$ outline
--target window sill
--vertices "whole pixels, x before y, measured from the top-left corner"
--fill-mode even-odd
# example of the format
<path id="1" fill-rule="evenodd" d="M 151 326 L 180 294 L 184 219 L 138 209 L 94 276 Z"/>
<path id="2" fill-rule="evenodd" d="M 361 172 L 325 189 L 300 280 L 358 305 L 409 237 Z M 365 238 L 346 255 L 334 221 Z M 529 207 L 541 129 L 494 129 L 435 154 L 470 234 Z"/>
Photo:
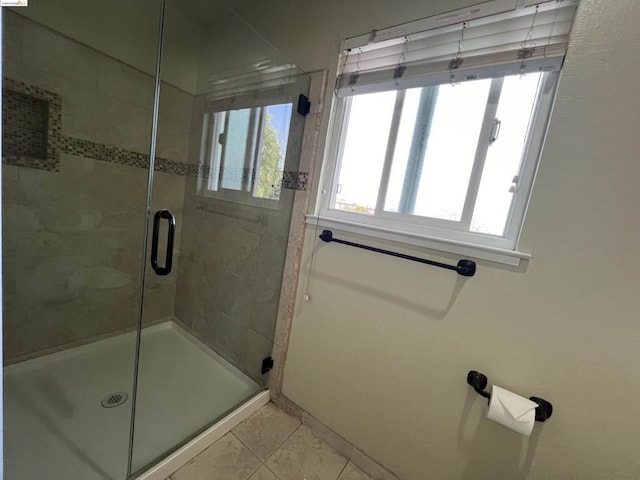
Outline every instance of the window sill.
<path id="1" fill-rule="evenodd" d="M 205 190 L 201 190 L 191 195 L 204 198 L 246 206 L 260 208 L 265 208 L 273 210 L 280 210 L 280 204 L 279 200 L 256 197 L 253 197 L 249 195 L 237 194 L 236 192 L 228 193 L 220 193 L 219 191 Z"/>
<path id="2" fill-rule="evenodd" d="M 306 215 L 306 224 L 317 225 L 328 228 L 333 228 L 356 234 L 368 236 L 396 242 L 440 251 L 449 253 L 453 253 L 502 264 L 519 267 L 521 260 L 528 260 L 532 258 L 531 254 L 522 252 L 474 244 L 424 236 L 413 233 L 402 232 L 340 219 L 329 218 L 312 215 Z"/>

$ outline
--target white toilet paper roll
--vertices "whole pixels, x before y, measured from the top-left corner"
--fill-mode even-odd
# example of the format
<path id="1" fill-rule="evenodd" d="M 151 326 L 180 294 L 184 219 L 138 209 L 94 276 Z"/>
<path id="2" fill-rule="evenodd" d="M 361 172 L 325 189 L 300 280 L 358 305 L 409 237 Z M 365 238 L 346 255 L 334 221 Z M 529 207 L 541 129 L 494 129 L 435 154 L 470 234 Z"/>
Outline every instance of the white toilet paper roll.
<path id="1" fill-rule="evenodd" d="M 492 390 L 487 417 L 525 436 L 529 436 L 533 429 L 535 421 L 535 413 L 536 403 L 528 399 L 494 385 Z"/>

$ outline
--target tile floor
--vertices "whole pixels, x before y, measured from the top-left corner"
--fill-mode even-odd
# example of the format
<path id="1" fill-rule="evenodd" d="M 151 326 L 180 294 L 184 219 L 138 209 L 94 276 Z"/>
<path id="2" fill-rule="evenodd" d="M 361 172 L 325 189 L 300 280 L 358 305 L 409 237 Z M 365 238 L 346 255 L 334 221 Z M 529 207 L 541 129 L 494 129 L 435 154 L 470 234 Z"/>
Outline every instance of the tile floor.
<path id="1" fill-rule="evenodd" d="M 168 480 L 373 480 L 369 476 L 338 453 L 313 433 L 308 427 L 269 403 L 176 472 Z"/>

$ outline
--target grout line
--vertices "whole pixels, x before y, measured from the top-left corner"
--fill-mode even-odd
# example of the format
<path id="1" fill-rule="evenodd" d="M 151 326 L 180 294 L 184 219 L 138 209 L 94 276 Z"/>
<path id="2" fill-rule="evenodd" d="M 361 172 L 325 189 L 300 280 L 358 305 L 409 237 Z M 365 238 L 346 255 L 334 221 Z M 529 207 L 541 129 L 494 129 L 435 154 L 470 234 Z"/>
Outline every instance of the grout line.
<path id="1" fill-rule="evenodd" d="M 274 451 L 265 461 L 265 467 L 268 460 L 269 460 L 275 455 L 296 431 L 302 426 L 302 422 L 299 423 L 299 424 L 286 438 Z"/>
<path id="2" fill-rule="evenodd" d="M 250 480 L 263 465 L 264 465 L 257 456 L 256 457 L 259 461 L 260 462 L 256 469 L 250 473 L 250 475 L 246 477 L 246 480 Z"/>
<path id="3" fill-rule="evenodd" d="M 340 472 L 336 478 L 336 480 L 339 480 L 341 476 L 344 472 L 346 468 L 350 461 L 349 457 L 348 459 L 347 457 L 347 461 Z"/>
<path id="4" fill-rule="evenodd" d="M 232 428 L 232 430 L 228 433 L 230 433 L 245 447 L 262 463 L 264 463 L 264 461 L 258 456 L 257 452 L 253 451 L 249 445 L 248 445 L 234 433 Z"/>
<path id="5" fill-rule="evenodd" d="M 278 448 L 278 449 L 282 447 L 282 446 L 297 430 L 303 425 L 302 421 L 298 420 L 299 421 L 299 425 L 292 431 L 280 445 Z M 286 412 L 282 412 L 285 413 L 286 415 Z M 295 418 L 294 416 L 293 418 Z"/>
<path id="6" fill-rule="evenodd" d="M 281 480 L 281 478 L 266 465 L 266 463 L 265 462 L 264 466 L 269 472 L 273 474 L 273 475 L 277 480 Z"/>

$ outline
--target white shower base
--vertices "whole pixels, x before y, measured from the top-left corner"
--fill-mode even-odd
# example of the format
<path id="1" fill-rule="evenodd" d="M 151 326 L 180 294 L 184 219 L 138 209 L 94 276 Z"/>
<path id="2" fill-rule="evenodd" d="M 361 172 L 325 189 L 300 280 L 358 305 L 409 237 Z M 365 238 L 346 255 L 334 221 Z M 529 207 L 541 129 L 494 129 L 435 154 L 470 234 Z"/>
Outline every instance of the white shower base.
<path id="1" fill-rule="evenodd" d="M 135 333 L 131 332 L 104 340 L 40 357 L 4 368 L 4 480 L 125 479 L 128 449 Z M 174 323 L 167 322 L 143 329 L 134 446 L 134 471 L 147 466 L 261 390 L 260 386 Z M 129 398 L 123 405 L 112 408 L 101 407 L 101 401 L 109 392 L 128 392 Z"/>

